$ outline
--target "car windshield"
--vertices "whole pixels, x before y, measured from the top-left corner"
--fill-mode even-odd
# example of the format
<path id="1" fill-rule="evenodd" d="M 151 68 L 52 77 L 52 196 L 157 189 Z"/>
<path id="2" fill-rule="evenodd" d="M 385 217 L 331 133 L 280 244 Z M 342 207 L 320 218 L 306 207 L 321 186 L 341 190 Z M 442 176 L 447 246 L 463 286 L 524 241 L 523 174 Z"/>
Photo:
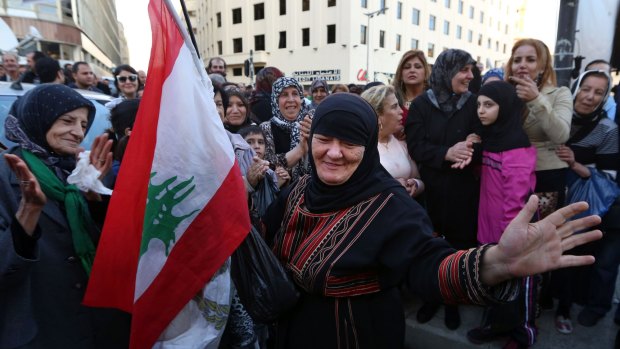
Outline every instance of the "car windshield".
<path id="1" fill-rule="evenodd" d="M 91 99 L 96 108 L 96 115 L 93 123 L 82 144 L 83 147 L 88 150 L 92 145 L 92 143 L 96 137 L 102 134 L 112 126 L 109 120 L 110 111 L 102 105 L 108 101 L 99 101 Z M 4 146 L 9 147 L 17 145 L 7 139 L 5 133 L 4 123 L 12 104 L 18 97 L 12 95 L 8 96 L 4 95 L 5 96 L 0 95 L 0 141 Z"/>

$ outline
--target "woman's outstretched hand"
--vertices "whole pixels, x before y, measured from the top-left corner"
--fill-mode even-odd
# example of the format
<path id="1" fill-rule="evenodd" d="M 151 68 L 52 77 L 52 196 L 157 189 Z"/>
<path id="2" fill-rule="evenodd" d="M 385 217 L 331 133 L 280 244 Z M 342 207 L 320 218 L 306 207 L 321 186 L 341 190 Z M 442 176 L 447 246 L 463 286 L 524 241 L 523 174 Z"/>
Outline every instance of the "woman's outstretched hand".
<path id="1" fill-rule="evenodd" d="M 29 169 L 26 163 L 20 158 L 13 154 L 5 154 L 4 157 L 8 165 L 16 176 L 19 182 L 21 193 L 21 199 L 18 210 L 16 213 L 16 218 L 19 222 L 27 234 L 32 235 L 36 227 L 41 212 L 46 202 L 46 197 L 41 188 L 36 178 Z"/>
<path id="2" fill-rule="evenodd" d="M 583 256 L 563 255 L 564 252 L 577 246 L 602 238 L 602 232 L 597 230 L 576 234 L 574 233 L 599 224 L 602 220 L 597 216 L 589 216 L 575 220 L 568 220 L 573 216 L 586 210 L 589 205 L 585 202 L 580 202 L 569 205 L 554 212 L 545 218 L 535 223 L 530 223 L 531 219 L 538 208 L 538 197 L 531 195 L 526 205 L 507 227 L 497 245 L 490 248 L 484 257 L 481 269 L 481 281 L 486 285 L 491 286 L 512 278 L 537 274 L 547 271 L 562 268 L 591 264 L 595 261 L 593 256 Z"/>

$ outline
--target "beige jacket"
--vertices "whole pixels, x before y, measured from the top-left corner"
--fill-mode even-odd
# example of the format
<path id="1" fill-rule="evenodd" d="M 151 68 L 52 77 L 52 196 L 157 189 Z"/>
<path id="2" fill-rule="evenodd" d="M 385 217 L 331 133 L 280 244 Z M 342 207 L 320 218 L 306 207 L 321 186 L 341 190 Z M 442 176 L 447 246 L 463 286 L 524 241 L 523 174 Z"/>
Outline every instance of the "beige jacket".
<path id="1" fill-rule="evenodd" d="M 537 156 L 536 171 L 558 169 L 568 167 L 567 163 L 559 159 L 555 153 L 557 146 L 565 143 L 569 138 L 573 108 L 573 102 L 570 90 L 566 87 L 561 87 L 545 86 L 536 99 L 526 103 L 529 110 L 529 114 L 524 123 L 524 129 L 532 145 L 536 147 L 537 151 Z"/>

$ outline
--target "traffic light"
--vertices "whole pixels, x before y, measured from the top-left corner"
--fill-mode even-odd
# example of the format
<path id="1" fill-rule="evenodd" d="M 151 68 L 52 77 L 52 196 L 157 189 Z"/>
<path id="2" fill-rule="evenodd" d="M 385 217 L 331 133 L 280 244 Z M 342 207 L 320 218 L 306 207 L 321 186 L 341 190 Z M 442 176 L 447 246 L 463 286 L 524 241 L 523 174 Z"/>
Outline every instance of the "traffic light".
<path id="1" fill-rule="evenodd" d="M 250 74 L 250 61 L 251 60 L 247 59 L 244 62 L 244 74 L 247 78 Z"/>

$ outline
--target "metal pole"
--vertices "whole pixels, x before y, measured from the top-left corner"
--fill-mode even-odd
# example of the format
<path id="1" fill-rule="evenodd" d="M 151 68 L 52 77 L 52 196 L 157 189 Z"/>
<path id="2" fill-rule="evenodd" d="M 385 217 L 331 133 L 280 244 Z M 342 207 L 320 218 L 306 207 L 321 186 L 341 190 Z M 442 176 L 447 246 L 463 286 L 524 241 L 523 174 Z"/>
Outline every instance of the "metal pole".
<path id="1" fill-rule="evenodd" d="M 184 17 L 187 25 L 188 27 L 188 31 L 193 45 L 195 49 L 197 55 L 200 60 L 200 55 L 195 38 L 192 27 L 191 23 L 186 6 L 184 0 L 180 0 Z"/>
<path id="2" fill-rule="evenodd" d="M 554 66 L 556 73 L 558 86 L 569 86 L 571 78 L 571 73 L 573 66 L 573 61 L 575 54 L 575 36 L 578 6 L 579 0 L 561 0 L 556 44 Z"/>
<path id="3" fill-rule="evenodd" d="M 370 78 L 369 69 L 369 61 L 370 43 L 371 45 L 370 36 L 370 18 L 374 15 L 370 14 L 366 14 L 367 16 L 367 29 L 366 27 L 367 35 L 366 42 L 367 50 L 366 71 L 366 82 L 368 83 Z"/>
<path id="4" fill-rule="evenodd" d="M 366 70 L 367 82 L 371 81 L 370 80 L 369 62 L 370 46 L 371 42 L 370 37 L 370 19 L 376 15 L 379 16 L 377 15 L 385 14 L 385 12 L 388 8 L 389 7 L 385 7 L 375 11 L 369 13 L 365 13 L 365 14 L 368 18 L 367 23 L 367 33 L 368 31 L 367 40 L 367 55 Z M 374 78 L 373 76 L 373 80 L 374 82 Z"/>
<path id="5" fill-rule="evenodd" d="M 250 56 L 249 60 L 250 64 L 249 65 L 250 70 L 249 73 L 250 83 L 253 88 L 254 86 L 254 73 L 253 54 L 253 50 L 250 50 Z"/>

